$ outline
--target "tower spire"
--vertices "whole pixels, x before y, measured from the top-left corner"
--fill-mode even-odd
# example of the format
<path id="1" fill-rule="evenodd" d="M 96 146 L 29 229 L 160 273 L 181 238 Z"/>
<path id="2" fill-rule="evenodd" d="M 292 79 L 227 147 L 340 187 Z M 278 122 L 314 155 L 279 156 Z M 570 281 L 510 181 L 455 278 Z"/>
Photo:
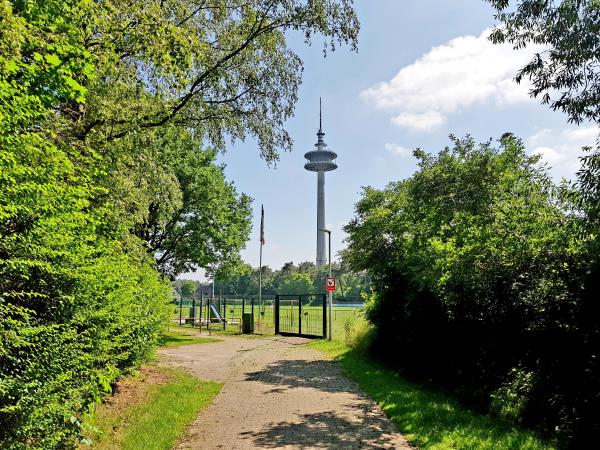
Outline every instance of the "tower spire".
<path id="1" fill-rule="evenodd" d="M 320 108 L 319 112 L 320 118 L 319 131 L 322 132 L 322 101 L 320 96 L 319 102 L 319 106 Z"/>
<path id="2" fill-rule="evenodd" d="M 323 138 L 325 134 L 322 130 L 322 101 L 320 97 L 319 102 L 319 129 L 317 133 L 318 141 L 315 145 L 319 150 L 323 150 L 327 145 L 325 143 Z"/>

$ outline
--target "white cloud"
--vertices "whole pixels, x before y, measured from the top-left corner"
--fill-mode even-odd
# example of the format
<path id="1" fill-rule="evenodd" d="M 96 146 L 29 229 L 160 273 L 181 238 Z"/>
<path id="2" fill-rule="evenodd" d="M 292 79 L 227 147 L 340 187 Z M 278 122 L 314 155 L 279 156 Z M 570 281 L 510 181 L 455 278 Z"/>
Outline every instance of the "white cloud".
<path id="1" fill-rule="evenodd" d="M 528 150 L 530 154 L 539 154 L 542 158 L 542 162 L 546 162 L 550 168 L 550 174 L 557 180 L 564 178 L 573 180 L 577 171 L 580 167 L 579 157 L 583 155 L 582 147 L 587 146 L 593 146 L 598 135 L 599 131 L 598 127 L 592 126 L 581 126 L 561 130 L 547 129 L 540 130 L 527 138 L 526 143 Z"/>
<path id="2" fill-rule="evenodd" d="M 410 149 L 406 147 L 399 145 L 395 143 L 386 143 L 384 146 L 386 150 L 392 153 L 401 157 L 408 157 L 412 155 L 413 151 Z"/>
<path id="3" fill-rule="evenodd" d="M 529 84 L 524 81 L 518 85 L 513 79 L 520 67 L 527 63 L 539 48 L 529 48 L 525 51 L 514 51 L 510 45 L 494 45 L 487 39 L 491 30 L 485 30 L 478 36 L 462 36 L 451 40 L 444 44 L 433 48 L 410 65 L 404 67 L 389 81 L 381 82 L 361 92 L 361 96 L 380 110 L 391 112 L 394 116 L 391 120 L 395 125 L 421 130 L 430 130 L 443 124 L 449 114 L 476 105 L 492 102 L 497 105 L 511 104 L 530 101 L 528 93 Z"/>
<path id="4" fill-rule="evenodd" d="M 405 127 L 412 128 L 417 130 L 424 131 L 435 129 L 446 121 L 446 117 L 436 111 L 429 111 L 417 114 L 404 112 L 391 118 L 392 123 L 401 127 Z"/>
<path id="5" fill-rule="evenodd" d="M 563 136 L 571 140 L 576 140 L 581 141 L 586 143 L 583 145 L 592 145 L 595 143 L 599 133 L 597 128 L 593 126 L 584 126 L 575 128 L 568 129 L 563 132 Z"/>

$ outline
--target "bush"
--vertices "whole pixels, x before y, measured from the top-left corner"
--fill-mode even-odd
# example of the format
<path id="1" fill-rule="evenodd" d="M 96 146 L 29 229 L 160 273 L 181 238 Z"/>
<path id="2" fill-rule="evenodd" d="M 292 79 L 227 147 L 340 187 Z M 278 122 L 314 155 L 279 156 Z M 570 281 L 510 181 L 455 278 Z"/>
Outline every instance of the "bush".
<path id="1" fill-rule="evenodd" d="M 370 345 L 373 328 L 371 324 L 365 319 L 363 315 L 359 313 L 356 313 L 352 316 L 345 319 L 344 326 L 344 343 L 350 348 L 359 352 L 364 353 L 367 351 Z"/>
<path id="2" fill-rule="evenodd" d="M 367 318 L 375 326 L 372 350 L 409 375 L 450 388 L 475 407 L 560 436 L 566 444 L 579 445 L 600 430 L 594 409 L 600 407 L 598 360 L 598 302 L 590 300 L 597 285 L 594 275 L 594 234 L 579 225 L 585 216 L 566 200 L 574 195 L 567 186 L 557 187 L 549 179 L 546 168 L 537 165 L 538 158 L 527 156 L 521 141 L 509 134 L 502 136 L 498 150 L 488 143 L 477 146 L 471 138 L 453 139 L 453 146 L 433 156 L 417 149 L 420 169 L 409 179 L 394 183 L 382 190 L 367 188 L 356 208 L 356 216 L 346 227 L 350 244 L 343 257 L 356 270 L 369 270 L 378 292 L 368 304 Z"/>
<path id="3" fill-rule="evenodd" d="M 55 112 L 65 105 L 78 110 L 85 99 L 85 84 L 93 74 L 89 53 L 83 47 L 76 18 L 94 4 L 75 0 L 49 0 L 42 2 L 0 2 L 0 449 L 60 449 L 76 447 L 80 437 L 81 416 L 111 390 L 111 384 L 120 376 L 148 358 L 164 326 L 171 297 L 169 284 L 155 269 L 154 260 L 147 256 L 141 242 L 132 240 L 125 225 L 114 220 L 111 203 L 105 188 L 105 160 L 79 140 L 67 138 L 67 121 Z"/>

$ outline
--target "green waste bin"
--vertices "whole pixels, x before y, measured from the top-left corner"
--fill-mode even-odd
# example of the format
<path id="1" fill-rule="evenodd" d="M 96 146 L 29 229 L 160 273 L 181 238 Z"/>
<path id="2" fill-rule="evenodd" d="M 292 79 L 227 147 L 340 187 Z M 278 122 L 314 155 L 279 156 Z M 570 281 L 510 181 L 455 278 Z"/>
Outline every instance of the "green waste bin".
<path id="1" fill-rule="evenodd" d="M 242 333 L 245 334 L 249 334 L 253 333 L 254 329 L 253 313 L 244 313 L 242 317 Z"/>

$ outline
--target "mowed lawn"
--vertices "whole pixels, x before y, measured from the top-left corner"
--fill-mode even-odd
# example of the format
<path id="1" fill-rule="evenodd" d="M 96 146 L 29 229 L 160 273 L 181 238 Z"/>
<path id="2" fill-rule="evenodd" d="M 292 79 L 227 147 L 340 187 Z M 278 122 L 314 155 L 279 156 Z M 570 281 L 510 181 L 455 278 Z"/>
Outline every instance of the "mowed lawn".
<path id="1" fill-rule="evenodd" d="M 80 448 L 92 448 L 102 450 L 114 449 L 131 450 L 167 450 L 172 448 L 182 436 L 187 425 L 195 419 L 201 410 L 209 406 L 222 387 L 220 383 L 201 380 L 182 370 L 155 365 L 146 365 L 136 375 L 124 378 L 118 382 L 113 396 L 109 398 L 84 420 L 84 425 L 87 445 Z M 193 330 L 173 328 L 164 333 L 161 340 L 161 346 L 166 347 L 199 344 L 208 344 L 222 340 L 210 337 L 199 337 Z"/>
<path id="2" fill-rule="evenodd" d="M 136 450 L 167 450 L 172 448 L 182 436 L 187 425 L 195 419 L 200 411 L 210 405 L 214 397 L 220 392 L 222 385 L 218 383 L 200 380 L 184 371 L 160 367 L 153 368 L 150 377 L 146 369 L 137 379 L 127 380 L 125 389 L 117 393 L 117 397 L 100 406 L 92 418 L 85 423 L 89 440 L 93 448 L 104 450 L 111 449 Z"/>
<path id="3" fill-rule="evenodd" d="M 208 343 L 222 341 L 218 338 L 198 336 L 191 330 L 184 328 L 173 327 L 164 333 L 160 339 L 159 343 L 161 347 L 172 347 L 186 345 Z"/>

